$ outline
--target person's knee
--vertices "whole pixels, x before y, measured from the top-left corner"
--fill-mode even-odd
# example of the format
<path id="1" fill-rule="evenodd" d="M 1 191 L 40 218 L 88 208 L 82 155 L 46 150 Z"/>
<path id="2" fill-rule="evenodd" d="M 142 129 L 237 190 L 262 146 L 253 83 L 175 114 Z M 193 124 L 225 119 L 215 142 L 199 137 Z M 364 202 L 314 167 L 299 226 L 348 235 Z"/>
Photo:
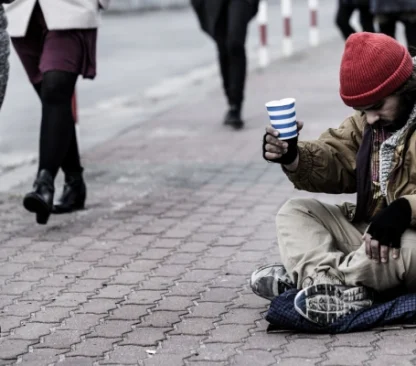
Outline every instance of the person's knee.
<path id="1" fill-rule="evenodd" d="M 227 41 L 227 51 L 229 55 L 229 56 L 233 57 L 240 56 L 244 56 L 245 54 L 245 44 L 241 40 L 233 38 L 232 38 Z"/>
<path id="2" fill-rule="evenodd" d="M 42 101 L 48 103 L 63 103 L 67 102 L 71 100 L 74 88 L 75 82 L 74 78 L 77 78 L 73 74 L 61 71 L 49 71 L 51 72 L 46 72 L 43 76 L 41 93 Z"/>
<path id="3" fill-rule="evenodd" d="M 335 22 L 334 20 L 335 25 L 339 28 L 342 28 L 343 27 L 343 23 L 341 18 L 338 14 L 335 18 Z"/>
<path id="4" fill-rule="evenodd" d="M 214 38 L 215 45 L 216 45 L 218 50 L 226 50 L 226 44 L 227 46 L 226 37 L 224 35 L 220 34 L 221 35 L 216 35 Z"/>
<path id="5" fill-rule="evenodd" d="M 412 228 L 411 229 L 407 229 L 404 233 L 401 238 L 401 248 L 407 250 L 411 253 L 416 254 L 416 229 Z"/>
<path id="6" fill-rule="evenodd" d="M 280 209 L 277 214 L 276 219 L 276 225 L 278 229 L 282 224 L 284 225 L 287 219 L 293 220 L 293 216 L 302 215 L 302 213 L 310 211 L 310 206 L 316 204 L 316 200 L 309 198 L 292 198 L 285 202 L 285 203 Z"/>
<path id="7" fill-rule="evenodd" d="M 227 60 L 228 56 L 228 52 L 227 47 L 225 42 L 220 42 L 222 43 L 217 43 L 217 52 L 220 59 L 221 60 Z"/>
<path id="8" fill-rule="evenodd" d="M 284 214 L 297 212 L 307 210 L 310 206 L 310 205 L 315 203 L 316 201 L 315 199 L 307 198 L 293 198 L 288 200 L 284 203 L 284 204 L 280 209 L 278 214 L 280 213 Z"/>
<path id="9" fill-rule="evenodd" d="M 342 13 L 338 13 L 335 19 L 335 23 L 338 28 L 343 28 L 348 27 L 349 23 L 349 18 L 344 16 Z"/>

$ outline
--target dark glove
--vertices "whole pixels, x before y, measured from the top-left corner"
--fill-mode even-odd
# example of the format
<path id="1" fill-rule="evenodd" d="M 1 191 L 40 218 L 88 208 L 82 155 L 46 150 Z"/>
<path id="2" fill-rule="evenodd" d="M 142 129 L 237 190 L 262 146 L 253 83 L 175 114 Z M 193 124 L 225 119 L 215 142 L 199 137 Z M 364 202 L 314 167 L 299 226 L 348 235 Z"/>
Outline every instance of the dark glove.
<path id="1" fill-rule="evenodd" d="M 373 239 L 378 241 L 380 245 L 383 245 L 394 248 L 400 248 L 401 242 L 401 237 L 405 230 L 410 227 L 412 213 L 410 204 L 408 200 L 404 198 L 399 198 L 391 203 L 391 204 L 376 215 L 374 217 L 371 222 L 367 232 L 371 235 Z"/>
<path id="2" fill-rule="evenodd" d="M 284 154 L 279 158 L 271 160 L 266 158 L 265 155 L 266 152 L 265 147 L 268 142 L 266 140 L 266 136 L 270 134 L 266 133 L 264 136 L 263 141 L 263 157 L 266 161 L 270 162 L 277 163 L 284 165 L 288 165 L 295 161 L 297 157 L 298 153 L 297 144 L 298 140 L 298 136 L 295 137 L 291 139 L 285 140 L 283 141 L 289 144 L 288 145 L 287 153 Z"/>

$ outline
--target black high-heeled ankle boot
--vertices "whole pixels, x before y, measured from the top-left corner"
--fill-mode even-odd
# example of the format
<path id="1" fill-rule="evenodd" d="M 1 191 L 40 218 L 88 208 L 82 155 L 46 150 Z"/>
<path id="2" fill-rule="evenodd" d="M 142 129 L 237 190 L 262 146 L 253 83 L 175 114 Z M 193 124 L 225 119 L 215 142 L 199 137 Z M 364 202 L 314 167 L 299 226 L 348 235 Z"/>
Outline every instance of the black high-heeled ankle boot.
<path id="1" fill-rule="evenodd" d="M 224 125 L 227 125 L 232 127 L 235 129 L 240 129 L 244 127 L 244 123 L 241 117 L 241 106 L 237 105 L 231 105 L 224 119 Z"/>
<path id="2" fill-rule="evenodd" d="M 53 214 L 58 214 L 69 213 L 78 210 L 84 209 L 85 205 L 86 195 L 87 192 L 85 183 L 82 176 L 82 173 L 67 173 L 65 177 L 65 183 L 62 194 L 57 204 L 54 205 L 53 210 Z"/>
<path id="3" fill-rule="evenodd" d="M 53 206 L 54 186 L 54 180 L 51 174 L 46 170 L 41 170 L 38 174 L 37 178 L 34 183 L 33 187 L 33 191 L 26 194 L 23 200 L 23 204 L 26 210 L 30 212 L 36 213 L 36 220 L 38 224 L 46 224 L 52 211 Z"/>

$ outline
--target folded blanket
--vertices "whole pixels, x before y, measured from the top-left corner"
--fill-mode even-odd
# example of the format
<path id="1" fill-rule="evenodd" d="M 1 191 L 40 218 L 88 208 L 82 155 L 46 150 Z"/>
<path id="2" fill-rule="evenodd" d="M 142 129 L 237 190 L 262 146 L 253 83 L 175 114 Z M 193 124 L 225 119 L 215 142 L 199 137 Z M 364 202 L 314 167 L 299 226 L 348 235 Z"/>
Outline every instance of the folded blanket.
<path id="1" fill-rule="evenodd" d="M 273 299 L 265 319 L 271 324 L 270 330 L 274 330 L 279 329 L 310 333 L 331 333 L 329 334 L 354 332 L 368 330 L 375 327 L 381 327 L 396 324 L 416 324 L 416 294 L 407 294 L 399 296 L 391 300 L 375 303 L 372 307 L 361 310 L 348 315 L 327 326 L 321 326 L 313 323 L 307 320 L 297 313 L 294 307 L 294 299 L 299 289 L 292 289 Z"/>

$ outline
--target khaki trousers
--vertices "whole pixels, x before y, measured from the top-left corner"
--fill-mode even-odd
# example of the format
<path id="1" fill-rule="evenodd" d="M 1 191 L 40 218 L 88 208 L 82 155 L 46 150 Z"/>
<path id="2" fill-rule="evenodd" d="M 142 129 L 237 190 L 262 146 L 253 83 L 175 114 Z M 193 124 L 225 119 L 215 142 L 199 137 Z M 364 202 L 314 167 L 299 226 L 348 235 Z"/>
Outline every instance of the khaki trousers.
<path id="1" fill-rule="evenodd" d="M 412 229 L 407 230 L 402 237 L 400 255 L 398 259 L 392 259 L 391 252 L 388 263 L 381 263 L 368 259 L 365 253 L 365 247 L 361 238 L 368 224 L 363 223 L 356 225 L 349 222 L 338 206 L 324 203 L 314 199 L 308 199 L 299 198 L 287 201 L 277 215 L 276 222 L 279 247 L 283 264 L 294 282 L 300 288 L 305 287 L 306 279 L 314 279 L 323 274 L 335 277 L 348 286 L 363 285 L 378 291 L 384 291 L 404 285 L 409 291 L 416 292 L 416 231 Z"/>

